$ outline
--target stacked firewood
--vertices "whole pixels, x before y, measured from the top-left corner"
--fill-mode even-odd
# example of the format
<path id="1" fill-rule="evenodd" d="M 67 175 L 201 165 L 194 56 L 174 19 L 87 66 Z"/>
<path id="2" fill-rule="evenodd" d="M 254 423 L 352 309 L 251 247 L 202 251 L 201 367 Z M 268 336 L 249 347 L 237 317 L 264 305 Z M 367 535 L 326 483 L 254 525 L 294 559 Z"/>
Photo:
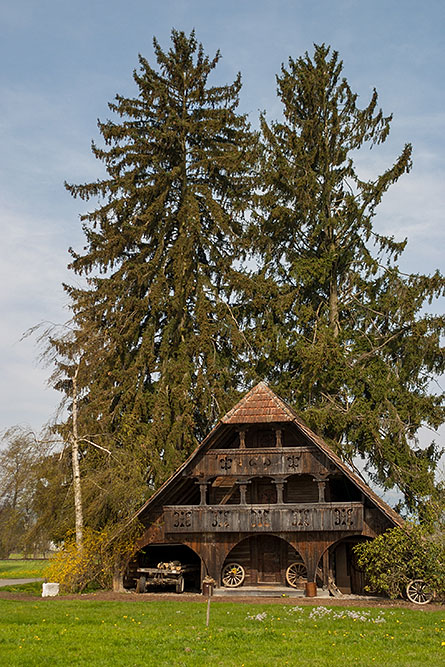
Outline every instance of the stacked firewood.
<path id="1" fill-rule="evenodd" d="M 161 570 L 171 571 L 176 570 L 181 570 L 182 566 L 180 562 L 178 561 L 171 561 L 169 562 L 162 562 L 158 563 L 157 568 Z"/>

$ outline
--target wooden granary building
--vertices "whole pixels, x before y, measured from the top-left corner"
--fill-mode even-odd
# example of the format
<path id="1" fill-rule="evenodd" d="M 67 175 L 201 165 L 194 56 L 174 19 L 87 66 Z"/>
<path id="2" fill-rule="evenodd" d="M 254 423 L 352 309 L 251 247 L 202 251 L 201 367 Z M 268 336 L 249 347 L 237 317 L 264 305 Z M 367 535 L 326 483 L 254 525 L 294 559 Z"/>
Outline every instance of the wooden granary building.
<path id="1" fill-rule="evenodd" d="M 143 573 L 163 563 L 179 561 L 184 568 L 185 578 L 181 587 L 197 590 L 205 577 L 213 578 L 216 587 L 285 587 L 301 588 L 314 595 L 318 589 L 357 593 L 363 592 L 363 576 L 356 565 L 352 548 L 357 542 L 374 537 L 389 528 L 402 523 L 401 517 L 385 503 L 313 432 L 307 427 L 299 416 L 264 383 L 260 383 L 249 392 L 226 414 L 189 458 L 140 509 L 137 517 L 147 529 L 139 543 L 139 551 L 129 564 L 124 581 L 126 587 L 134 587 Z"/>

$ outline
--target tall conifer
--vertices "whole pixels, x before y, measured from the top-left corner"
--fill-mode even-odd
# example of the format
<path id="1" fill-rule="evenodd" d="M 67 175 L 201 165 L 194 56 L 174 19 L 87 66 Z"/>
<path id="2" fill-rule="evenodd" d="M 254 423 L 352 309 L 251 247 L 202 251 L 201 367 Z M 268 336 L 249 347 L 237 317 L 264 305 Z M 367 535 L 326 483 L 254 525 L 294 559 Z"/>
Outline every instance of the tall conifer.
<path id="1" fill-rule="evenodd" d="M 439 340 L 445 324 L 444 318 L 422 313 L 422 305 L 443 293 L 445 280 L 437 273 L 431 276 L 401 274 L 396 263 L 406 244 L 377 233 L 372 224 L 376 209 L 387 189 L 411 168 L 411 145 L 406 145 L 392 167 L 372 180 L 363 180 L 358 174 L 353 160 L 358 149 L 383 143 L 389 134 L 391 118 L 378 109 L 375 90 L 367 107 L 359 109 L 357 96 L 342 75 L 342 61 L 324 45 L 315 47 L 313 59 L 307 54 L 283 67 L 277 81 L 284 114 L 284 121 L 268 123 L 262 118 L 264 145 L 262 173 L 261 216 L 252 229 L 256 250 L 262 259 L 251 304 L 256 310 L 252 334 L 256 349 L 261 351 L 256 364 L 256 377 L 267 377 L 282 395 L 303 412 L 309 423 L 349 460 L 358 453 L 365 457 L 377 480 L 388 487 L 398 484 L 410 507 L 431 491 L 437 452 L 434 445 L 422 450 L 417 446 L 416 435 L 422 424 L 435 428 L 444 420 L 443 397 L 431 393 L 431 380 L 444 370 L 444 353 Z"/>
<path id="2" fill-rule="evenodd" d="M 58 352 L 80 359 L 79 390 L 83 398 L 78 417 L 85 429 L 113 451 L 113 458 L 87 445 L 83 454 L 84 469 L 100 467 L 94 456 L 109 462 L 116 482 L 120 472 L 111 465 L 122 451 L 133 452 L 144 461 L 146 478 L 156 485 L 172 472 L 232 402 L 239 378 L 239 358 L 244 344 L 232 306 L 237 290 L 236 260 L 240 260 L 243 213 L 249 202 L 256 141 L 244 116 L 237 113 L 240 74 L 232 85 L 210 86 L 208 80 L 220 58 L 219 51 L 213 59 L 207 58 L 193 31 L 189 36 L 175 30 L 171 31 L 172 46 L 166 53 L 154 38 L 157 69 L 141 56 L 133 78 L 139 90 L 135 99 L 117 95 L 109 109 L 119 118 L 97 123 L 105 145 L 92 145 L 93 154 L 105 165 L 106 177 L 94 183 L 65 186 L 73 196 L 98 202 L 94 210 L 83 216 L 86 243 L 83 254 L 72 251 L 74 273 L 87 278 L 87 287 L 66 287 L 71 299 L 75 330 L 67 348 L 57 340 Z M 65 370 L 69 380 L 74 368 L 68 362 Z"/>

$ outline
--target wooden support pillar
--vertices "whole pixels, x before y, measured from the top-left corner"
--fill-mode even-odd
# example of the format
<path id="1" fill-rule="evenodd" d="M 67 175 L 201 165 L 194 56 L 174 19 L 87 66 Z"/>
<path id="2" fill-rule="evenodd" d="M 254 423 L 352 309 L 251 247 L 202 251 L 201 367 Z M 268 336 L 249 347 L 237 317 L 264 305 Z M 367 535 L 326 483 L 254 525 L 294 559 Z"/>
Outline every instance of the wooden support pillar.
<path id="1" fill-rule="evenodd" d="M 326 502 L 325 492 L 326 482 L 326 478 L 324 477 L 313 477 L 314 481 L 317 482 L 318 488 L 318 502 L 322 503 Z"/>
<path id="2" fill-rule="evenodd" d="M 240 505 L 246 505 L 247 503 L 247 487 L 250 482 L 249 480 L 238 480 L 238 482 L 240 493 Z"/>
<path id="3" fill-rule="evenodd" d="M 292 541 L 291 543 L 303 559 L 307 569 L 307 582 L 312 585 L 310 587 L 310 592 L 308 592 L 311 596 L 316 594 L 317 569 L 323 554 L 326 550 L 327 544 L 322 542 L 318 543 L 304 540 L 297 542 Z"/>
<path id="4" fill-rule="evenodd" d="M 327 589 L 329 585 L 330 565 L 329 551 L 330 550 L 326 549 L 323 554 L 322 560 L 323 566 L 322 564 L 323 570 L 323 588 Z"/>
<path id="5" fill-rule="evenodd" d="M 296 545 L 296 548 L 302 557 L 307 569 L 307 580 L 305 586 L 305 595 L 308 597 L 317 597 L 316 574 L 317 566 L 320 555 L 311 543 L 305 542 Z"/>
<path id="6" fill-rule="evenodd" d="M 240 484 L 239 489 L 240 487 L 240 504 L 242 505 L 246 505 L 247 503 L 246 493 L 247 491 L 247 485 L 245 484 Z"/>
<path id="7" fill-rule="evenodd" d="M 316 580 L 316 571 L 317 565 L 316 558 L 312 557 L 309 557 L 306 563 L 307 569 L 307 581 L 310 582 L 315 582 Z"/>
<path id="8" fill-rule="evenodd" d="M 276 440 L 276 447 L 278 448 L 282 448 L 282 431 L 281 429 L 277 429 L 275 430 Z"/>
<path id="9" fill-rule="evenodd" d="M 284 503 L 284 488 L 285 480 L 280 478 L 273 480 L 275 484 L 276 488 L 277 501 L 276 501 L 279 505 Z"/>
<path id="10" fill-rule="evenodd" d="M 240 430 L 239 433 L 239 437 L 240 443 L 239 448 L 241 449 L 245 449 L 245 440 L 246 430 Z"/>
<path id="11" fill-rule="evenodd" d="M 207 491 L 208 481 L 201 481 L 200 479 L 199 483 L 200 491 L 200 505 L 207 505 Z"/>
<path id="12" fill-rule="evenodd" d="M 220 550 L 214 547 L 216 543 L 215 535 L 209 533 L 206 537 L 206 542 L 201 547 L 201 556 L 205 564 L 206 574 L 211 577 L 217 582 L 217 586 L 220 586 L 221 572 L 224 558 L 220 552 Z"/>

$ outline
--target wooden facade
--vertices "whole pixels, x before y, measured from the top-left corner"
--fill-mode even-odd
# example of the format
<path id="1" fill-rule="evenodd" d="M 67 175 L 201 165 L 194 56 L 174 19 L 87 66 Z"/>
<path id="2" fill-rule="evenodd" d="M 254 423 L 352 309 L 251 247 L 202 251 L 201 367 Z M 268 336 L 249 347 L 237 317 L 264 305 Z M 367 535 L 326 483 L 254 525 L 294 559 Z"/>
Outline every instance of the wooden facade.
<path id="1" fill-rule="evenodd" d="M 401 518 L 337 457 L 327 445 L 306 426 L 299 416 L 263 382 L 249 392 L 217 425 L 190 457 L 138 512 L 138 518 L 146 527 L 137 555 L 129 564 L 124 582 L 127 587 L 134 587 L 140 569 L 156 567 L 158 562 L 179 561 L 192 573 L 185 581 L 186 588 L 197 589 L 205 576 L 213 578 L 217 586 L 265 586 L 322 587 L 347 592 L 363 592 L 363 576 L 356 567 L 352 547 L 359 541 L 372 538 L 389 528 L 402 523 Z"/>

